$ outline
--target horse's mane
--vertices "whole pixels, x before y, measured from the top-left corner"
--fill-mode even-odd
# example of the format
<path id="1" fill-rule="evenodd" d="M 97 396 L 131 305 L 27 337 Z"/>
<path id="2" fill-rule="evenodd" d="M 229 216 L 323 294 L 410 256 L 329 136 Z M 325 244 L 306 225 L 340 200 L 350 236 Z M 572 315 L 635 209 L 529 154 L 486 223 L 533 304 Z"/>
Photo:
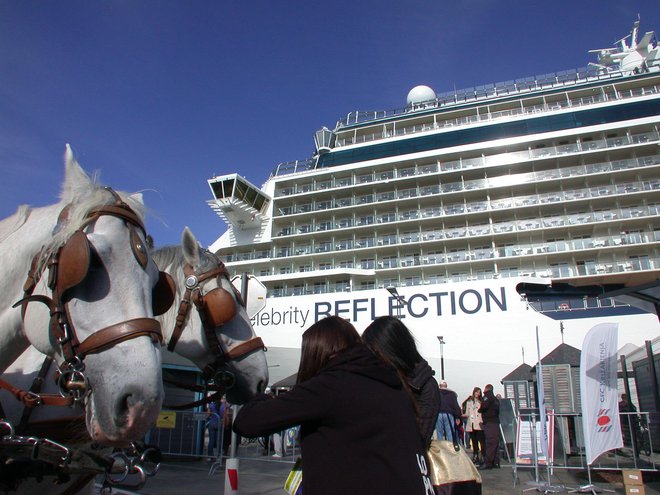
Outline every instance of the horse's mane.
<path id="1" fill-rule="evenodd" d="M 0 243 L 4 241 L 8 237 L 19 229 L 27 220 L 32 210 L 28 205 L 20 205 L 15 214 L 0 221 Z"/>
<path id="2" fill-rule="evenodd" d="M 165 246 L 152 251 L 152 256 L 156 264 L 160 270 L 165 270 L 166 268 L 171 266 L 176 268 L 178 272 L 182 272 L 183 267 L 186 263 L 186 261 L 180 246 Z M 178 273 L 170 275 L 177 277 L 181 274 Z"/>
<path id="3" fill-rule="evenodd" d="M 182 246 L 165 246 L 152 251 L 152 256 L 156 264 L 160 270 L 164 270 L 169 267 L 176 268 L 177 274 L 169 272 L 177 280 L 182 280 L 183 266 L 189 262 L 184 257 Z M 206 271 L 215 268 L 220 261 L 215 255 L 206 250 L 200 250 L 200 271 Z"/>

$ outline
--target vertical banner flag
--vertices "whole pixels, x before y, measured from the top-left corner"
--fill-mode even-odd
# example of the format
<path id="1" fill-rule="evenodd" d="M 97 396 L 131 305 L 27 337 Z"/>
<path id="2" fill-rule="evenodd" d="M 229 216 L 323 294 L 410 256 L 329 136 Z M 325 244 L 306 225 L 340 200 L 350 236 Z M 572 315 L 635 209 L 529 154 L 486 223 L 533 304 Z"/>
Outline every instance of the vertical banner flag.
<path id="1" fill-rule="evenodd" d="M 580 377 L 582 416 L 587 464 L 591 465 L 596 458 L 606 451 L 623 447 L 623 442 L 619 418 L 617 390 L 617 367 L 618 323 L 604 323 L 594 326 L 585 337 L 582 347 L 580 365 Z"/>
<path id="2" fill-rule="evenodd" d="M 546 420 L 546 413 L 544 393 L 544 386 L 541 359 L 538 325 L 536 327 L 536 339 L 538 360 L 536 368 L 537 372 L 537 394 L 538 402 L 540 427 L 538 433 L 540 437 L 541 454 L 548 463 L 548 426 Z"/>

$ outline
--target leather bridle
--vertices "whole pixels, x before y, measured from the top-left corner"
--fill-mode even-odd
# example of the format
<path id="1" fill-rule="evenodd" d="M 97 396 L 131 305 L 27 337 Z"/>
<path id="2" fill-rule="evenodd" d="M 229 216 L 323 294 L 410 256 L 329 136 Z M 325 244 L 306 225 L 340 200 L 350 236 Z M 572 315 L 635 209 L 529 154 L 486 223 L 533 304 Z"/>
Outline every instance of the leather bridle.
<path id="1" fill-rule="evenodd" d="M 143 240 L 146 236 L 144 225 L 139 217 L 119 196 L 113 189 L 104 188 L 113 195 L 116 202 L 94 208 L 88 213 L 84 222 L 46 262 L 49 269 L 48 286 L 53 296 L 32 294 L 41 277 L 40 260 L 42 253 L 37 253 L 33 259 L 24 288 L 24 297 L 12 307 L 22 306 L 22 318 L 29 302 L 40 302 L 46 304 L 50 311 L 49 331 L 59 345 L 64 361 L 59 367 L 58 383 L 62 397 L 70 397 L 81 401 L 89 387 L 84 372 L 84 359 L 87 355 L 99 353 L 122 342 L 144 336 L 150 337 L 153 343 L 161 343 L 163 338 L 159 322 L 153 318 L 144 317 L 127 320 L 104 328 L 92 334 L 81 342 L 69 313 L 67 291 L 82 282 L 87 275 L 92 254 L 90 245 L 84 229 L 104 215 L 114 216 L 123 220 L 129 225 L 132 251 L 142 268 L 146 269 L 150 257 Z M 155 306 L 166 311 L 174 300 L 173 281 L 169 275 L 160 272 L 158 282 L 153 290 Z M 67 220 L 70 204 L 60 212 L 58 224 Z M 142 231 L 142 238 L 137 234 L 136 227 Z"/>
<path id="2" fill-rule="evenodd" d="M 224 278 L 229 281 L 229 273 L 223 262 L 214 257 L 217 264 L 215 268 L 202 272 L 196 272 L 190 264 L 186 264 L 183 269 L 185 277 L 185 291 L 179 307 L 173 332 L 167 347 L 169 351 L 173 351 L 182 333 L 191 311 L 191 306 L 194 304 L 198 312 L 209 348 L 213 352 L 215 360 L 202 370 L 202 376 L 207 381 L 211 380 L 215 381 L 215 386 L 224 390 L 230 387 L 233 383 L 229 383 L 233 377 L 222 370 L 228 362 L 240 359 L 256 351 L 265 349 L 264 343 L 260 337 L 255 337 L 230 348 L 226 348 L 218 339 L 215 330 L 235 317 L 237 312 L 237 304 L 243 305 L 241 295 L 232 287 L 233 295 L 222 287 L 220 278 Z M 202 288 L 205 282 L 215 278 L 219 286 L 204 294 Z"/>

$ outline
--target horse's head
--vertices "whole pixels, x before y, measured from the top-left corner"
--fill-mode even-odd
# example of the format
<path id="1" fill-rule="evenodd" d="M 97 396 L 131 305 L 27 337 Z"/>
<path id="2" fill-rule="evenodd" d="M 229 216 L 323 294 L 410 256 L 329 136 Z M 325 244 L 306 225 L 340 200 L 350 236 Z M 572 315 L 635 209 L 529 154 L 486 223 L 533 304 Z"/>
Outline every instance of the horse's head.
<path id="1" fill-rule="evenodd" d="M 40 266 L 49 270 L 48 289 L 42 280 L 34 289 L 41 294 L 27 298 L 47 303 L 52 315 L 48 324 L 43 324 L 44 312 L 38 304 L 24 304 L 24 330 L 30 342 L 43 353 L 56 355 L 60 369 L 59 384 L 63 392 L 77 395 L 85 404 L 87 428 L 93 440 L 103 444 L 118 445 L 142 438 L 155 421 L 160 410 L 163 397 L 160 349 L 162 337 L 159 324 L 154 318 L 154 294 L 167 284 L 148 252 L 142 220 L 141 198 L 126 196 L 96 185 L 87 177 L 68 150 L 65 181 L 62 198 L 66 207 L 57 219 L 52 244 L 42 251 Z"/>
<path id="2" fill-rule="evenodd" d="M 179 313 L 173 334 L 167 337 L 169 349 L 193 361 L 202 371 L 206 379 L 212 379 L 220 386 L 226 386 L 226 397 L 231 404 L 242 404 L 258 393 L 263 392 L 268 382 L 268 371 L 263 343 L 255 334 L 246 312 L 229 278 L 225 267 L 218 257 L 201 247 L 190 230 L 186 228 L 183 233 L 181 250 L 178 256 L 171 256 L 168 264 L 173 273 L 183 304 L 179 306 Z M 159 257 L 168 247 L 153 254 L 163 269 L 165 264 L 160 262 Z M 165 332 L 170 332 L 166 325 Z"/>

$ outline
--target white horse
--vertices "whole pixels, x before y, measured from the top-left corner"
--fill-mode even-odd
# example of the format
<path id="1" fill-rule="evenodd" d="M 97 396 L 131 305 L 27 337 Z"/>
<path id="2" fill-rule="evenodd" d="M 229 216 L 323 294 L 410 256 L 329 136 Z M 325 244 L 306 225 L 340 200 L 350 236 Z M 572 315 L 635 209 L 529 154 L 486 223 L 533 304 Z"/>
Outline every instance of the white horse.
<path id="1" fill-rule="evenodd" d="M 161 248 L 153 252 L 153 257 L 159 267 L 171 275 L 176 283 L 175 303 L 169 311 L 159 317 L 169 349 L 195 363 L 203 373 L 205 380 L 213 379 L 216 385 L 226 384 L 226 397 L 231 404 L 242 404 L 265 389 L 268 383 L 268 371 L 263 342 L 255 334 L 249 318 L 231 283 L 225 266 L 217 256 L 201 247 L 190 230 L 186 227 L 183 232 L 181 246 Z"/>
<path id="2" fill-rule="evenodd" d="M 163 328 L 164 340 L 173 351 L 195 363 L 203 373 L 204 377 L 223 389 L 230 403 L 241 404 L 263 390 L 268 382 L 268 372 L 263 343 L 255 334 L 249 319 L 228 278 L 223 264 L 218 257 L 201 247 L 190 230 L 186 228 L 183 233 L 181 246 L 162 248 L 153 252 L 153 258 L 160 267 L 173 275 L 176 282 L 175 303 L 170 310 L 158 318 Z M 78 408 L 38 407 L 32 410 L 26 433 L 38 436 L 54 436 L 58 440 L 65 440 L 61 436 L 66 428 L 71 429 L 81 424 L 75 417 L 83 412 Z M 30 388 L 39 372 L 45 356 L 34 348 L 30 348 L 7 369 L 7 375 L 16 386 L 26 391 Z M 9 399 L 1 402 L 12 424 L 19 424 L 24 406 L 17 401 Z M 50 394 L 56 392 L 54 380 L 47 379 L 43 393 Z M 29 493 L 36 484 L 28 483 L 21 486 L 21 493 Z M 79 431 L 72 440 L 85 443 L 88 439 Z"/>
<path id="3" fill-rule="evenodd" d="M 175 302 L 167 312 L 157 317 L 163 329 L 164 342 L 176 353 L 197 365 L 206 380 L 211 380 L 224 389 L 228 401 L 233 404 L 242 404 L 265 389 L 268 382 L 268 370 L 263 343 L 256 335 L 245 311 L 224 271 L 224 265 L 217 256 L 202 248 L 190 230 L 186 228 L 183 233 L 181 246 L 164 247 L 153 252 L 153 258 L 156 263 L 174 276 L 175 286 Z M 22 390 L 29 390 L 39 372 L 46 356 L 36 348 L 29 348 L 7 368 L 5 375 L 10 382 Z M 36 407 L 31 416 L 33 420 L 66 419 L 73 422 L 78 411 L 55 407 Z M 17 424 L 23 407 L 22 403 L 9 397 L 0 395 L 1 403 L 11 421 Z M 49 373 L 40 392 L 47 394 L 58 393 L 51 373 Z M 190 295 L 194 291 L 207 298 L 196 309 Z M 190 289 L 186 284 L 193 277 L 197 278 L 197 285 Z M 185 315 L 182 311 L 182 304 L 190 309 Z M 215 318 L 215 322 L 211 323 L 208 318 Z M 219 287 L 224 291 L 215 292 Z"/>
<path id="4" fill-rule="evenodd" d="M 158 322 L 153 318 L 152 291 L 160 291 L 162 277 L 148 252 L 143 225 L 141 198 L 117 193 L 94 183 L 80 167 L 68 146 L 65 155 L 65 179 L 59 204 L 33 209 L 21 206 L 15 215 L 0 222 L 0 279 L 4 282 L 0 295 L 0 373 L 31 344 L 44 354 L 53 355 L 61 371 L 59 385 L 65 392 L 73 395 L 84 404 L 87 429 L 93 440 L 108 445 L 121 445 L 142 438 L 157 418 L 163 399 L 160 347 L 161 334 Z"/>

